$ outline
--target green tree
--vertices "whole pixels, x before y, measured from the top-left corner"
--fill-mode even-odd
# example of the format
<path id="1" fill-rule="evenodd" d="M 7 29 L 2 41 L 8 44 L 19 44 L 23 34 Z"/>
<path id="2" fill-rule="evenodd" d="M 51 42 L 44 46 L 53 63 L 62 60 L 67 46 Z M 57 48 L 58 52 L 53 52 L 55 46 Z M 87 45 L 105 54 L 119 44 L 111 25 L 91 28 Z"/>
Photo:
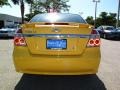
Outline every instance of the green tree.
<path id="1" fill-rule="evenodd" d="M 29 14 L 24 15 L 26 16 L 25 20 L 29 21 L 33 16 L 39 13 L 45 13 L 49 12 L 50 8 L 51 9 L 57 12 L 65 11 L 69 11 L 70 6 L 66 4 L 68 3 L 66 2 L 69 2 L 69 0 L 45 0 L 45 2 L 44 2 L 41 0 L 36 0 L 33 2 L 31 2 L 30 9 L 30 14 Z"/>
<path id="2" fill-rule="evenodd" d="M 108 25 L 115 26 L 116 24 L 116 13 L 112 13 L 102 12 L 101 13 L 97 19 L 96 20 L 96 27 L 100 26 L 101 25 Z M 92 16 L 88 16 L 86 20 L 88 23 L 93 25 L 94 21 Z"/>
<path id="3" fill-rule="evenodd" d="M 87 23 L 93 25 L 94 25 L 94 21 L 92 16 L 88 16 L 86 19 Z"/>
<path id="4" fill-rule="evenodd" d="M 34 0 L 33 9 L 33 10 L 38 11 L 45 12 L 49 12 L 49 9 L 52 9 L 56 11 L 57 12 L 61 12 L 62 10 L 65 11 L 69 11 L 70 6 L 66 4 L 68 3 L 67 2 L 70 0 L 47 0 L 44 2 L 43 2 L 40 0 L 36 0 L 35 2 Z"/>
<path id="5" fill-rule="evenodd" d="M 113 13 L 101 12 L 100 17 L 99 15 L 98 21 L 100 21 L 99 25 L 100 24 L 103 25 L 110 25 L 115 26 L 116 22 L 116 13 Z"/>
<path id="6" fill-rule="evenodd" d="M 36 15 L 36 14 L 43 13 L 43 12 L 38 11 L 34 11 L 34 13 L 26 14 L 25 17 L 25 21 L 30 21 L 32 17 Z"/>
<path id="7" fill-rule="evenodd" d="M 99 19 L 101 19 L 101 24 L 103 25 L 107 25 L 108 17 L 108 13 L 106 12 L 101 12 L 101 15 L 100 13 Z"/>
<path id="8" fill-rule="evenodd" d="M 20 5 L 21 13 L 22 23 L 24 23 L 24 7 L 25 7 L 24 3 L 26 2 L 30 4 L 32 1 L 33 0 L 12 0 L 13 3 L 19 5 Z"/>
<path id="9" fill-rule="evenodd" d="M 116 18 L 117 14 L 115 13 L 109 13 L 108 17 L 107 18 L 107 24 L 109 25 L 116 26 Z"/>
<path id="10" fill-rule="evenodd" d="M 1 7 L 5 5 L 10 5 L 8 2 L 8 0 L 0 0 L 0 7 Z"/>
<path id="11" fill-rule="evenodd" d="M 96 20 L 96 27 L 101 26 L 99 25 L 104 25 L 102 24 L 102 20 L 99 16 Z"/>

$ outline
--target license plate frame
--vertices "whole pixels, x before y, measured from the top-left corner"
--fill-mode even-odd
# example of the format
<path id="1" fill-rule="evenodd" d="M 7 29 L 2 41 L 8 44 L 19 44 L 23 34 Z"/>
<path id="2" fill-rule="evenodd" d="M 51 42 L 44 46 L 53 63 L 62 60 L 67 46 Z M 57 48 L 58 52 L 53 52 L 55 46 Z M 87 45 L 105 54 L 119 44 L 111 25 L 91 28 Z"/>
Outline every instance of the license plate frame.
<path id="1" fill-rule="evenodd" d="M 46 48 L 49 49 L 56 50 L 60 50 L 67 49 L 67 39 L 47 39 L 46 42 Z"/>

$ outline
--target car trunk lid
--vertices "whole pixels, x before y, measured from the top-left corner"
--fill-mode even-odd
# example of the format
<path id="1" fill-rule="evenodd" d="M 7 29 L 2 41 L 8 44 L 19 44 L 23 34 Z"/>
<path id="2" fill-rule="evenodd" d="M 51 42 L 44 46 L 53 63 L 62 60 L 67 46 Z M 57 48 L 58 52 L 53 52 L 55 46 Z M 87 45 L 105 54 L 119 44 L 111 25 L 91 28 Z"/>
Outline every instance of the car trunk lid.
<path id="1" fill-rule="evenodd" d="M 33 54 L 50 55 L 79 55 L 83 53 L 86 47 L 86 45 L 89 39 L 90 38 L 86 36 L 90 34 L 91 34 L 91 30 L 89 29 L 89 25 L 76 23 L 33 23 L 29 24 L 25 24 L 23 27 L 23 34 L 28 35 L 25 38 L 29 51 Z M 58 46 L 55 46 L 56 45 Z"/>

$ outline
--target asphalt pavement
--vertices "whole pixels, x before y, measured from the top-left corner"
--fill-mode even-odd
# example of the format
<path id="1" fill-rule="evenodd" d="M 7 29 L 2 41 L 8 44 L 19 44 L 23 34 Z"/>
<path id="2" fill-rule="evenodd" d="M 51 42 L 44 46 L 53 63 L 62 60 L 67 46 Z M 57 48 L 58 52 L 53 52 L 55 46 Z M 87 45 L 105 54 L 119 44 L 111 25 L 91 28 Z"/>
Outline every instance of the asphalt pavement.
<path id="1" fill-rule="evenodd" d="M 0 40 L 0 90 L 106 90 L 107 87 L 107 90 L 120 90 L 120 51 L 120 41 L 116 41 L 106 40 L 102 39 L 101 42 L 102 42 L 101 49 L 101 62 L 99 70 L 100 71 L 96 74 L 98 75 L 88 75 L 70 76 L 51 76 L 33 75 L 17 73 L 15 70 L 14 65 L 12 60 L 13 42 L 12 40 Z"/>

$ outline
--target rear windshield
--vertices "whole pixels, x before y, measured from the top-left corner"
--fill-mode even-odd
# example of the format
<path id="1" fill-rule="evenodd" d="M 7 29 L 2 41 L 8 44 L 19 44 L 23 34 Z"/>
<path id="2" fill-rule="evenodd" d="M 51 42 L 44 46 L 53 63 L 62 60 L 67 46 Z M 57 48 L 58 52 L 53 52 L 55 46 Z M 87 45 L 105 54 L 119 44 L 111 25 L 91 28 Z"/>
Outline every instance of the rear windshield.
<path id="1" fill-rule="evenodd" d="M 86 22 L 80 15 L 74 14 L 68 14 L 54 13 L 50 13 L 46 14 L 39 14 L 33 17 L 30 21 L 31 22 L 50 22 L 54 23 L 59 22 L 71 22 L 82 23 L 86 24 Z"/>

